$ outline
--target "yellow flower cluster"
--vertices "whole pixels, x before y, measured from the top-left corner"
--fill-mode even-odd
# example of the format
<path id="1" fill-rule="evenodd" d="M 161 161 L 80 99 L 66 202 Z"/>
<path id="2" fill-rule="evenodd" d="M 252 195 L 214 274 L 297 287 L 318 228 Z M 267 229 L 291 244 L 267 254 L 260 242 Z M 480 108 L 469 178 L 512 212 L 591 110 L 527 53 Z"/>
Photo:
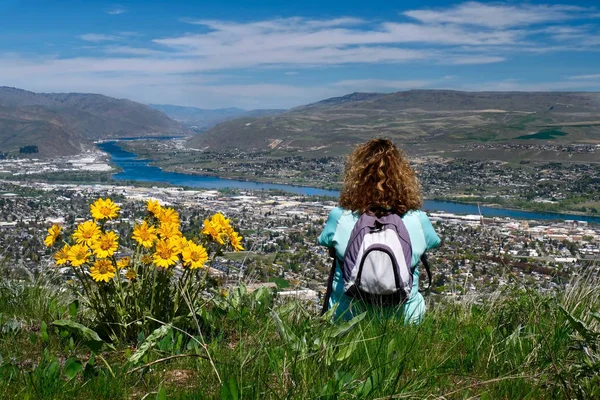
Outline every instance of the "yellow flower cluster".
<path id="1" fill-rule="evenodd" d="M 56 265 L 62 265 L 69 264 L 73 267 L 80 267 L 89 266 L 89 275 L 97 282 L 102 281 L 107 282 L 115 276 L 116 270 L 114 256 L 119 247 L 118 236 L 115 232 L 105 230 L 103 226 L 99 226 L 96 221 L 116 218 L 120 209 L 111 199 L 100 199 L 90 205 L 90 212 L 94 220 L 89 220 L 79 224 L 72 236 L 73 242 L 72 246 L 66 243 L 54 254 Z M 44 242 L 49 247 L 53 247 L 61 232 L 61 228 L 54 224 L 48 231 L 48 235 Z"/>
<path id="2" fill-rule="evenodd" d="M 135 224 L 131 238 L 139 245 L 134 261 L 129 257 L 124 257 L 117 260 L 116 256 L 119 249 L 119 238 L 118 233 L 105 229 L 105 220 L 117 219 L 120 209 L 110 198 L 104 199 L 100 198 L 89 207 L 92 218 L 79 224 L 72 235 L 72 241 L 63 245 L 54 255 L 56 265 L 68 265 L 85 268 L 90 277 L 97 282 L 108 282 L 119 275 L 118 271 L 122 270 L 126 278 L 131 281 L 137 279 L 140 267 L 152 264 L 158 267 L 169 268 L 178 264 L 191 270 L 205 267 L 209 257 L 207 250 L 203 245 L 184 237 L 180 228 L 180 215 L 172 208 L 162 206 L 157 200 L 151 199 L 146 203 L 148 215 L 141 223 Z M 221 212 L 204 221 L 202 233 L 221 245 L 229 244 L 236 251 L 243 250 L 242 238 L 232 227 L 229 220 Z M 52 225 L 44 242 L 49 247 L 54 246 L 61 234 L 61 226 Z"/>
<path id="3" fill-rule="evenodd" d="M 230 225 L 230 220 L 224 217 L 222 213 L 218 213 L 213 215 L 210 219 L 205 219 L 204 222 L 202 233 L 210 236 L 219 243 L 223 245 L 225 244 L 225 239 L 229 239 L 229 242 L 234 250 L 235 251 L 240 251 L 245 250 L 241 244 L 242 238 Z"/>
<path id="4" fill-rule="evenodd" d="M 157 200 L 151 199 L 147 201 L 147 210 L 153 218 L 150 218 L 155 222 L 154 226 L 145 219 L 142 223 L 135 226 L 133 234 L 133 239 L 140 245 L 147 249 L 155 248 L 152 257 L 152 261 L 156 266 L 166 268 L 174 266 L 181 259 L 183 265 L 191 269 L 200 268 L 208 261 L 208 255 L 206 249 L 201 245 L 195 243 L 183 237 L 180 227 L 180 218 L 178 213 L 174 209 L 162 207 Z"/>

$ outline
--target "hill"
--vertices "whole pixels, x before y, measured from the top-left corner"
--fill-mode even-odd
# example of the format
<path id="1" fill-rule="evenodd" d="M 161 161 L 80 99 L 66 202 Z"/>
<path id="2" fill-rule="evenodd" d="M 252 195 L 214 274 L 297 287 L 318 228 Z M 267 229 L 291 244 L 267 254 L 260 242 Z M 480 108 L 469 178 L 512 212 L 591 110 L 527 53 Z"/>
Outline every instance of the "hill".
<path id="1" fill-rule="evenodd" d="M 405 144 L 426 142 L 435 143 L 462 143 L 482 141 L 521 141 L 525 139 L 549 141 L 600 143 L 600 93 L 576 92 L 466 92 L 443 90 L 413 90 L 388 94 L 374 93 L 354 93 L 295 108 L 274 116 L 238 119 L 218 125 L 200 136 L 193 137 L 187 142 L 190 148 L 244 148 L 249 149 L 290 148 L 305 149 L 321 147 L 345 148 L 375 136 L 386 136 Z"/>
<path id="2" fill-rule="evenodd" d="M 171 118 L 195 129 L 202 130 L 208 129 L 218 124 L 238 118 L 243 117 L 256 117 L 274 115 L 284 112 L 286 110 L 280 109 L 268 109 L 246 110 L 238 108 L 202 109 L 198 108 L 164 104 L 149 104 L 150 107 L 162 112 Z"/>
<path id="3" fill-rule="evenodd" d="M 40 94 L 14 88 L 0 87 L 0 148 L 5 152 L 18 152 L 22 146 L 37 146 L 40 157 L 76 154 L 93 146 L 92 141 L 106 138 L 163 135 L 182 135 L 188 133 L 187 129 L 160 112 L 142 104 L 123 99 L 118 99 L 96 94 L 86 94 L 74 93 L 62 94 L 56 93 Z"/>

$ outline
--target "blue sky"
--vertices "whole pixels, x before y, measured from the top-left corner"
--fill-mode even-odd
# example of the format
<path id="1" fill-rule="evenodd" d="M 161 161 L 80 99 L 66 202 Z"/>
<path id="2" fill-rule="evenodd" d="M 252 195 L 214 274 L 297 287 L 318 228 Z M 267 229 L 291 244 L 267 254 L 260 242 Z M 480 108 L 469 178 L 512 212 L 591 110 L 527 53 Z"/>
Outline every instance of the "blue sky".
<path id="1" fill-rule="evenodd" d="M 594 8 L 592 1 L 494 2 L 412 1 L 375 0 L 313 1 L 124 1 L 120 2 L 86 1 L 0 0 L 0 85 L 13 86 L 39 92 L 94 92 L 149 103 L 165 103 L 211 108 L 235 106 L 245 108 L 285 108 L 357 91 L 391 91 L 436 88 L 463 90 L 525 90 L 600 91 L 600 4 Z"/>

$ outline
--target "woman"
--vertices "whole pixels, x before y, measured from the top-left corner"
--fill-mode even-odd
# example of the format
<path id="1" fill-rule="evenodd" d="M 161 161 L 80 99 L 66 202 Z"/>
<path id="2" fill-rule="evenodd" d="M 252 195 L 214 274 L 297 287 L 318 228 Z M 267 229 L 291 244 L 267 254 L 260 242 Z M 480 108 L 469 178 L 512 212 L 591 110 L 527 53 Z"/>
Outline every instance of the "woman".
<path id="1" fill-rule="evenodd" d="M 409 299 L 399 309 L 406 323 L 419 323 L 425 311 L 425 302 L 418 290 L 419 284 L 419 271 L 416 267 L 421 257 L 426 251 L 439 245 L 440 240 L 426 214 L 419 210 L 423 203 L 418 180 L 406 157 L 389 139 L 372 139 L 356 148 L 349 157 L 345 171 L 344 184 L 340 197 L 340 206 L 335 208 L 330 212 L 324 229 L 318 239 L 319 244 L 328 247 L 336 260 L 336 265 L 328 308 L 338 304 L 335 313 L 336 317 L 349 318 L 362 308 L 357 303 L 351 304 L 351 299 L 344 294 L 344 283 L 341 266 L 349 239 L 353 228 L 361 214 L 373 210 L 395 210 L 402 218 L 410 237 L 412 249 L 413 285 Z"/>

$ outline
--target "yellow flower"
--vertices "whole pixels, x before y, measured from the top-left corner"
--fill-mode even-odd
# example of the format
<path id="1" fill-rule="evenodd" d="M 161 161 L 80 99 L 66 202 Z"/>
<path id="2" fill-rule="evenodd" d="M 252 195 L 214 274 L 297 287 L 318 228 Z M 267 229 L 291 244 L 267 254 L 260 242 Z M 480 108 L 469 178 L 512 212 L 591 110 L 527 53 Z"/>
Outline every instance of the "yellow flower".
<path id="1" fill-rule="evenodd" d="M 157 266 L 167 268 L 175 264 L 178 260 L 177 252 L 174 245 L 170 241 L 160 240 L 156 244 L 156 250 L 153 256 L 153 261 Z"/>
<path id="2" fill-rule="evenodd" d="M 60 235 L 61 231 L 61 227 L 55 224 L 50 228 L 48 230 L 48 236 L 45 238 L 44 243 L 47 247 L 52 247 L 56 241 L 56 240 Z"/>
<path id="3" fill-rule="evenodd" d="M 223 214 L 219 213 L 215 213 L 210 219 L 205 219 L 203 228 L 202 233 L 210 236 L 219 243 L 223 245 L 225 243 L 224 238 L 232 234 L 233 230 L 230 224 L 230 219 L 225 218 Z"/>
<path id="4" fill-rule="evenodd" d="M 184 243 L 184 238 L 181 236 L 176 236 L 165 239 L 168 242 L 173 246 L 174 250 L 177 254 L 180 254 L 182 250 L 186 245 L 187 247 L 187 243 Z"/>
<path id="5" fill-rule="evenodd" d="M 91 247 L 95 255 L 101 258 L 105 258 L 113 255 L 118 248 L 118 237 L 115 232 L 111 231 L 100 234 L 97 240 L 92 243 Z"/>
<path id="6" fill-rule="evenodd" d="M 240 251 L 244 250 L 244 248 L 241 244 L 242 238 L 243 237 L 233 230 L 229 235 L 230 242 L 235 252 L 236 251 Z"/>
<path id="7" fill-rule="evenodd" d="M 131 281 L 137 278 L 137 272 L 132 269 L 128 269 L 126 273 L 126 278 Z"/>
<path id="8" fill-rule="evenodd" d="M 172 208 L 163 208 L 159 215 L 156 217 L 159 219 L 161 223 L 166 224 L 174 224 L 179 225 L 180 223 L 179 214 Z"/>
<path id="9" fill-rule="evenodd" d="M 78 225 L 77 230 L 73 234 L 73 238 L 76 240 L 77 244 L 84 244 L 90 246 L 99 237 L 100 233 L 100 228 L 95 222 L 91 221 L 87 221 Z"/>
<path id="10" fill-rule="evenodd" d="M 212 216 L 211 222 L 216 225 L 220 227 L 221 230 L 225 231 L 230 225 L 230 219 L 225 218 L 223 214 L 219 213 L 217 213 Z"/>
<path id="11" fill-rule="evenodd" d="M 157 231 L 160 235 L 162 239 L 166 239 L 170 238 L 179 237 L 183 235 L 179 229 L 179 225 L 178 224 L 170 223 L 161 223 L 160 226 Z"/>
<path id="12" fill-rule="evenodd" d="M 153 261 L 153 257 L 147 254 L 142 256 L 141 261 L 143 264 L 148 265 L 152 263 Z"/>
<path id="13" fill-rule="evenodd" d="M 163 209 L 158 200 L 153 199 L 149 199 L 147 202 L 147 210 L 151 213 L 156 217 L 158 218 Z"/>
<path id="14" fill-rule="evenodd" d="M 69 252 L 70 248 L 69 245 L 64 245 L 54 256 L 56 263 L 56 265 L 62 265 L 67 263 L 68 262 Z"/>
<path id="15" fill-rule="evenodd" d="M 97 201 L 90 205 L 90 210 L 92 217 L 96 220 L 107 219 L 111 219 L 116 218 L 120 209 L 111 199 L 107 198 L 106 200 L 99 198 Z"/>
<path id="16" fill-rule="evenodd" d="M 70 261 L 73 266 L 80 266 L 88 261 L 90 254 L 87 247 L 81 244 L 77 244 L 72 246 L 71 246 L 68 252 L 68 261 Z"/>
<path id="17" fill-rule="evenodd" d="M 124 257 L 117 261 L 117 269 L 123 269 L 129 266 L 130 262 L 130 257 Z"/>
<path id="18" fill-rule="evenodd" d="M 204 267 L 204 265 L 208 259 L 208 255 L 206 249 L 202 246 L 194 243 L 190 241 L 186 247 L 182 251 L 182 257 L 184 262 L 190 269 L 194 269 Z"/>
<path id="19" fill-rule="evenodd" d="M 143 223 L 134 227 L 133 235 L 133 239 L 144 247 L 149 249 L 157 239 L 155 232 L 155 228 L 144 221 Z"/>
<path id="20" fill-rule="evenodd" d="M 94 265 L 90 269 L 90 275 L 96 282 L 103 281 L 107 282 L 115 276 L 116 270 L 110 261 L 106 259 L 101 259 L 96 261 Z"/>

